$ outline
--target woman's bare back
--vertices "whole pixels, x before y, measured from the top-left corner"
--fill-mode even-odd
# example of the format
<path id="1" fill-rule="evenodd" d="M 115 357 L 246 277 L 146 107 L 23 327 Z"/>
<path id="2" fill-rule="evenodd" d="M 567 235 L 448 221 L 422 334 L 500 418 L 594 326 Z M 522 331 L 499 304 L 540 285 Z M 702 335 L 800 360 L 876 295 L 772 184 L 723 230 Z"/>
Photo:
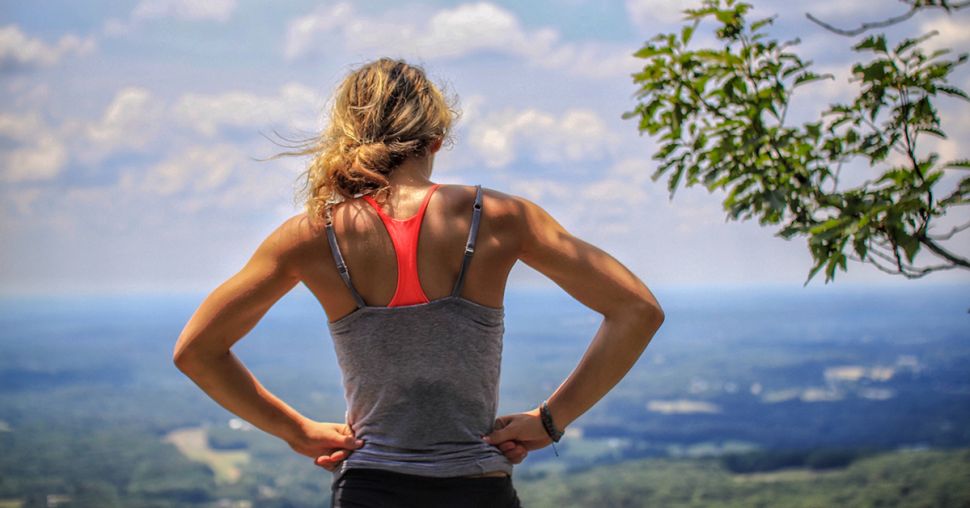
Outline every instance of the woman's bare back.
<path id="1" fill-rule="evenodd" d="M 471 223 L 471 213 L 475 192 L 475 186 L 441 184 L 431 196 L 421 222 L 417 253 L 418 275 L 421 287 L 430 301 L 449 296 L 458 276 Z M 397 263 L 391 239 L 377 211 L 361 198 L 344 202 L 334 207 L 333 225 L 343 257 L 355 287 L 368 305 L 385 306 L 390 303 L 397 287 Z M 483 188 L 483 207 L 473 261 L 468 267 L 460 296 L 484 306 L 502 307 L 508 274 L 517 260 L 521 241 L 516 220 L 516 202 L 512 197 L 497 191 Z M 355 310 L 357 306 L 351 293 L 339 275 L 322 226 L 315 223 L 313 230 L 320 248 L 315 255 L 305 255 L 303 281 L 320 302 L 330 321 L 335 321 Z M 431 186 L 401 190 L 399 195 L 381 206 L 385 214 L 394 219 L 408 219 L 416 214 Z"/>

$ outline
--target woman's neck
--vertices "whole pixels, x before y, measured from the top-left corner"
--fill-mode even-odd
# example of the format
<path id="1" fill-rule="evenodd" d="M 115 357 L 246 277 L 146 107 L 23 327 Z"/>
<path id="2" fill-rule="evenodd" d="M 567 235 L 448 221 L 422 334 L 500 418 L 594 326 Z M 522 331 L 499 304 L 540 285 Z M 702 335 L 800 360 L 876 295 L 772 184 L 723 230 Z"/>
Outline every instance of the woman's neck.
<path id="1" fill-rule="evenodd" d="M 433 167 L 434 154 L 430 154 L 422 157 L 410 157 L 393 170 L 388 178 L 390 186 L 396 188 L 400 187 L 407 188 L 423 188 L 433 183 L 430 179 Z"/>

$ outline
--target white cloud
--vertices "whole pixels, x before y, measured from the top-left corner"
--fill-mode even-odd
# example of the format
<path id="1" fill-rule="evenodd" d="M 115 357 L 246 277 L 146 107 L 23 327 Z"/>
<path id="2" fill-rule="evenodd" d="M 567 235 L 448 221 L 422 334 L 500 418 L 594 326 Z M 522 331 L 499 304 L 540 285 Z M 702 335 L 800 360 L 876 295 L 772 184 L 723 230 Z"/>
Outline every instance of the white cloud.
<path id="1" fill-rule="evenodd" d="M 147 19 L 168 17 L 192 21 L 201 20 L 210 20 L 222 22 L 227 21 L 237 6 L 236 0 L 208 0 L 204 1 L 190 0 L 142 0 L 135 8 L 130 16 L 134 19 Z"/>
<path id="2" fill-rule="evenodd" d="M 341 26 L 351 20 L 352 12 L 352 6 L 347 3 L 339 3 L 326 10 L 322 5 L 313 13 L 290 20 L 286 34 L 284 45 L 284 56 L 288 59 L 294 59 L 318 51 L 315 47 L 322 35 L 333 30 L 339 30 Z"/>
<path id="3" fill-rule="evenodd" d="M 192 146 L 149 168 L 145 171 L 129 170 L 122 175 L 119 188 L 126 191 L 135 191 L 162 196 L 170 196 L 177 193 L 202 193 L 216 190 L 227 182 L 234 168 L 240 163 L 239 149 L 225 144 L 213 146 Z"/>
<path id="4" fill-rule="evenodd" d="M 145 150 L 163 129 L 165 110 L 163 103 L 148 90 L 140 87 L 126 87 L 119 90 L 99 120 L 91 123 L 72 121 L 66 123 L 65 130 L 69 137 L 84 140 L 76 144 L 76 155 L 84 162 L 91 164 L 98 162 L 110 154 L 125 150 Z"/>
<path id="5" fill-rule="evenodd" d="M 926 19 L 920 26 L 920 33 L 927 33 L 934 30 L 939 34 L 926 41 L 927 48 L 937 49 L 938 48 L 948 48 L 956 53 L 961 52 L 965 52 L 970 43 L 970 31 L 967 30 L 967 18 L 957 20 L 953 18 L 957 15 L 952 15 L 948 16 L 939 16 L 933 19 Z"/>
<path id="6" fill-rule="evenodd" d="M 623 45 L 602 43 L 571 43 L 562 41 L 559 32 L 551 28 L 527 29 L 512 12 L 489 2 L 465 4 L 435 12 L 424 21 L 412 21 L 391 16 L 371 17 L 356 13 L 351 4 L 345 2 L 313 11 L 290 22 L 284 42 L 283 52 L 288 61 L 304 57 L 332 54 L 335 42 L 359 56 L 372 57 L 392 50 L 402 57 L 453 59 L 480 53 L 496 53 L 521 58 L 538 67 L 564 70 L 572 74 L 593 77 L 614 77 L 634 71 L 637 63 L 630 48 Z"/>
<path id="7" fill-rule="evenodd" d="M 276 95 L 260 95 L 237 90 L 211 95 L 188 93 L 179 97 L 170 105 L 143 87 L 126 87 L 119 90 L 98 121 L 88 122 L 74 120 L 66 122 L 65 136 L 83 138 L 74 151 L 82 162 L 93 164 L 112 154 L 122 151 L 149 151 L 162 135 L 169 138 L 192 137 L 197 133 L 210 137 L 217 136 L 222 128 L 231 127 L 252 129 L 253 135 L 262 128 L 275 124 L 285 124 L 287 128 L 315 131 L 320 127 L 322 99 L 314 90 L 302 84 L 293 82 L 281 86 Z"/>
<path id="8" fill-rule="evenodd" d="M 5 181 L 14 182 L 42 180 L 49 180 L 58 176 L 66 163 L 67 157 L 65 148 L 58 139 L 51 135 L 45 135 L 33 141 L 30 145 L 15 149 L 0 155 L 0 178 Z"/>
<path id="9" fill-rule="evenodd" d="M 7 181 L 27 181 L 50 180 L 61 175 L 64 167 L 72 160 L 96 172 L 111 171 L 111 166 L 102 164 L 106 159 L 119 154 L 134 153 L 150 157 L 167 153 L 179 146 L 191 146 L 198 141 L 199 134 L 216 139 L 226 139 L 219 130 L 226 127 L 251 129 L 252 137 L 269 126 L 284 126 L 284 136 L 290 128 L 306 132 L 317 132 L 322 121 L 320 97 L 309 87 L 295 82 L 282 85 L 276 94 L 260 95 L 242 91 L 231 91 L 214 95 L 186 94 L 169 103 L 145 88 L 133 86 L 120 88 L 97 119 L 68 118 L 50 126 L 35 112 L 24 114 L 0 113 L 0 137 L 10 140 L 0 145 L 0 179 Z M 175 166 L 156 167 L 154 182 L 162 189 L 182 189 Z M 201 156 L 197 150 L 191 157 L 178 163 L 183 165 L 189 160 L 198 160 Z"/>
<path id="10" fill-rule="evenodd" d="M 258 163 L 245 159 L 246 146 L 224 143 L 210 145 L 194 144 L 171 151 L 171 155 L 156 163 L 143 167 L 127 167 L 110 193 L 132 197 L 131 202 L 143 207 L 145 203 L 164 203 L 165 210 L 179 214 L 186 218 L 194 217 L 201 211 L 219 212 L 223 218 L 237 218 L 241 212 L 264 213 L 269 209 L 285 208 L 282 204 L 292 202 L 293 182 L 297 172 L 294 166 L 283 163 Z M 159 219 L 157 213 L 152 220 Z"/>
<path id="11" fill-rule="evenodd" d="M 555 200 L 560 201 L 571 200 L 576 194 L 576 190 L 575 185 L 570 184 L 565 181 L 548 178 L 532 178 L 517 176 L 509 182 L 510 193 L 522 196 L 534 202 L 549 201 Z"/>
<path id="12" fill-rule="evenodd" d="M 901 5 L 895 10 L 888 12 L 883 4 L 872 2 L 854 2 L 842 0 L 815 0 L 811 4 L 805 3 L 805 9 L 810 13 L 824 22 L 837 24 L 841 21 L 845 21 L 850 24 L 845 26 L 837 25 L 841 28 L 855 28 L 858 23 L 849 23 L 849 18 L 853 20 L 874 21 L 904 13 L 907 9 Z M 779 2 L 773 8 L 773 12 L 783 12 L 791 8 L 787 4 Z"/>
<path id="13" fill-rule="evenodd" d="M 513 13 L 489 3 L 466 4 L 433 13 L 424 26 L 417 26 L 404 20 L 366 17 L 355 13 L 350 3 L 340 3 L 328 8 L 319 8 L 314 12 L 293 20 L 287 33 L 284 51 L 285 56 L 290 59 L 308 55 L 329 53 L 332 33 L 336 33 L 350 50 L 361 52 L 385 51 L 389 48 L 404 54 L 417 54 L 429 58 L 454 58 L 477 52 L 488 51 L 528 56 L 546 54 L 559 36 L 554 30 L 544 29 L 533 31 L 524 30 Z"/>
<path id="14" fill-rule="evenodd" d="M 35 113 L 24 115 L 20 115 L 5 113 L 0 113 L 0 136 L 10 138 L 17 141 L 24 142 L 28 141 L 38 133 L 44 130 L 46 127 L 38 115 Z"/>
<path id="15" fill-rule="evenodd" d="M 595 42 L 588 42 L 580 44 L 567 43 L 556 46 L 547 53 L 536 57 L 534 64 L 547 68 L 564 70 L 570 74 L 594 78 L 621 79 L 628 76 L 641 68 L 644 63 L 632 55 L 636 48 L 632 46 L 611 44 Z"/>
<path id="16" fill-rule="evenodd" d="M 641 28 L 655 28 L 660 25 L 673 24 L 679 24 L 683 21 L 683 9 L 699 7 L 700 1 L 674 0 L 626 0 L 626 9 L 633 24 Z"/>
<path id="17" fill-rule="evenodd" d="M 617 161 L 607 172 L 605 179 L 590 186 L 589 197 L 593 199 L 609 201 L 623 205 L 625 210 L 626 205 L 641 205 L 651 200 L 655 200 L 662 196 L 666 196 L 662 186 L 651 181 L 650 176 L 655 167 L 656 163 L 644 159 L 634 158 L 628 158 Z M 648 192 L 648 188 L 655 192 Z"/>
<path id="18" fill-rule="evenodd" d="M 709 402 L 698 400 L 679 399 L 675 400 L 652 400 L 648 402 L 647 409 L 652 412 L 657 412 L 663 414 L 684 414 L 707 413 L 721 413 L 721 408 L 717 405 Z"/>
<path id="19" fill-rule="evenodd" d="M 8 182 L 40 181 L 52 179 L 59 175 L 67 160 L 67 150 L 55 134 L 37 114 L 19 115 L 0 113 L 0 137 L 7 138 L 13 142 L 14 146 L 0 152 L 0 180 Z"/>
<path id="20" fill-rule="evenodd" d="M 6 103 L 12 110 L 27 111 L 34 110 L 32 111 L 40 110 L 49 103 L 51 92 L 51 86 L 47 81 L 37 82 L 33 76 L 21 75 L 8 76 Z"/>
<path id="21" fill-rule="evenodd" d="M 108 36 L 121 36 L 128 35 L 146 21 L 161 19 L 173 19 L 192 22 L 199 21 L 213 21 L 223 23 L 227 22 L 237 7 L 237 0 L 208 0 L 204 1 L 188 0 L 142 0 L 133 10 L 126 20 L 113 18 L 106 20 L 103 26 L 103 33 Z"/>
<path id="22" fill-rule="evenodd" d="M 649 176 L 652 165 L 644 159 L 630 158 L 621 160 L 599 173 L 591 173 L 595 179 L 583 181 L 567 178 L 541 177 L 528 177 L 520 174 L 510 175 L 506 180 L 510 192 L 546 206 L 559 218 L 562 224 L 567 225 L 584 236 L 607 237 L 612 235 L 629 234 L 641 231 L 643 218 L 639 212 L 656 206 L 665 195 L 660 185 L 649 182 Z"/>
<path id="23" fill-rule="evenodd" d="M 576 161 L 603 157 L 616 145 L 617 138 L 595 111 L 582 109 L 571 109 L 559 116 L 534 109 L 529 109 L 522 111 L 508 111 L 492 114 L 473 123 L 470 127 L 470 144 L 490 167 L 501 167 L 509 165 L 524 153 L 534 154 L 535 159 L 542 162 Z"/>
<path id="24" fill-rule="evenodd" d="M 285 122 L 289 126 L 302 129 L 318 129 L 323 104 L 320 95 L 307 86 L 297 83 L 289 83 L 281 86 L 277 96 L 260 96 L 249 92 L 239 91 L 230 91 L 215 95 L 187 94 L 177 100 L 172 111 L 178 121 L 207 136 L 214 136 L 221 127 L 243 127 L 256 129 L 263 125 L 275 122 Z"/>
<path id="25" fill-rule="evenodd" d="M 15 23 L 0 28 L 0 70 L 15 68 L 26 68 L 42 66 L 49 66 L 55 64 L 64 57 L 71 54 L 80 55 L 88 54 L 95 49 L 96 43 L 92 37 L 81 38 L 72 34 L 63 35 L 56 43 L 49 44 L 39 39 L 28 37 Z"/>
<path id="26" fill-rule="evenodd" d="M 460 121 L 467 124 L 468 123 L 477 120 L 481 113 L 482 107 L 486 100 L 485 96 L 481 94 L 471 94 L 461 100 L 461 116 Z"/>
<path id="27" fill-rule="evenodd" d="M 455 8 L 440 11 L 431 17 L 424 36 L 418 39 L 416 46 L 430 57 L 455 57 L 482 50 L 505 51 L 525 56 L 538 57 L 547 54 L 558 38 L 557 31 L 548 28 L 531 31 L 525 30 L 514 15 L 508 11 L 489 3 L 464 4 Z"/>

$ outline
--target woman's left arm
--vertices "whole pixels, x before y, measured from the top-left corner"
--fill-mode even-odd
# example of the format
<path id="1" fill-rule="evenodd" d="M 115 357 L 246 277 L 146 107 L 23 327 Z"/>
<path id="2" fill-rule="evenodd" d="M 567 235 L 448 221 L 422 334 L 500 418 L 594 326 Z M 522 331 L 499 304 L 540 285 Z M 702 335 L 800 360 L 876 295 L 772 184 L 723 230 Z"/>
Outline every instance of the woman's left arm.
<path id="1" fill-rule="evenodd" d="M 334 454 L 334 459 L 344 458 L 349 452 L 334 453 L 341 449 L 352 449 L 360 446 L 344 424 L 322 424 L 304 416 L 274 395 L 261 384 L 230 350 L 233 345 L 251 331 L 268 310 L 300 281 L 295 259 L 299 238 L 300 216 L 286 221 L 265 239 L 242 269 L 209 294 L 192 316 L 178 338 L 173 355 L 175 365 L 213 399 L 228 410 L 260 429 L 284 440 L 297 452 L 318 459 Z"/>

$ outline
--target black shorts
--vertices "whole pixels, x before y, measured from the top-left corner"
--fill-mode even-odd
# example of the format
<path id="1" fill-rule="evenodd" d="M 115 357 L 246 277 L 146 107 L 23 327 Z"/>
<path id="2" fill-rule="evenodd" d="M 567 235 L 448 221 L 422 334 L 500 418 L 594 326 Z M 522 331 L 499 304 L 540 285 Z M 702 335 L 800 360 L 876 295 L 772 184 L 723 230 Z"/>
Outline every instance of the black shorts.
<path id="1" fill-rule="evenodd" d="M 399 507 L 430 508 L 434 507 L 517 508 L 521 506 L 510 477 L 476 477 L 438 478 L 413 475 L 375 469 L 348 469 L 332 487 L 331 508 L 390 508 Z"/>

